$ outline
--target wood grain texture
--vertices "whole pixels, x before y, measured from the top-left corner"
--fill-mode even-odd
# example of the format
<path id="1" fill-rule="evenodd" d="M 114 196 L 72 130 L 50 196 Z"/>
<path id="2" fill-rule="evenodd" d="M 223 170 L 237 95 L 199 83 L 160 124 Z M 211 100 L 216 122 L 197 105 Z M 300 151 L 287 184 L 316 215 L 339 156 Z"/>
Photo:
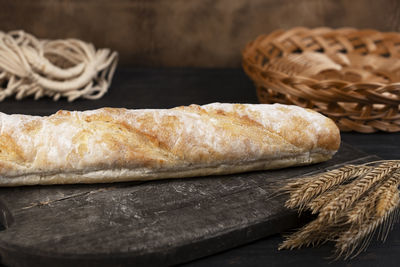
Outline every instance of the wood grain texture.
<path id="1" fill-rule="evenodd" d="M 88 185 L 42 186 L 0 189 L 0 201 L 3 215 L 2 222 L 5 229 L 0 232 L 0 253 L 3 263 L 10 266 L 69 266 L 76 264 L 87 266 L 113 266 L 129 264 L 140 266 L 155 266 L 176 264 L 205 256 L 297 226 L 300 222 L 297 213 L 284 208 L 284 196 L 270 198 L 275 191 L 276 182 L 289 178 L 322 171 L 328 167 L 339 166 L 347 162 L 360 163 L 376 159 L 343 144 L 339 153 L 330 161 L 316 165 L 271 171 L 254 172 L 232 175 L 135 183 Z"/>
<path id="2" fill-rule="evenodd" d="M 109 47 L 119 52 L 121 65 L 144 66 L 181 66 L 216 67 L 239 67 L 241 59 L 240 52 L 247 42 L 261 34 L 268 33 L 278 28 L 289 28 L 297 26 L 316 27 L 320 26 L 341 27 L 373 28 L 384 31 L 400 31 L 400 3 L 396 0 L 375 1 L 371 0 L 296 0 L 207 0 L 197 1 L 175 0 L 49 0 L 16 0 L 12 1 L 0 0 L 0 20 L 1 30 L 6 31 L 17 29 L 23 29 L 42 38 L 78 38 L 93 43 L 98 47 Z"/>

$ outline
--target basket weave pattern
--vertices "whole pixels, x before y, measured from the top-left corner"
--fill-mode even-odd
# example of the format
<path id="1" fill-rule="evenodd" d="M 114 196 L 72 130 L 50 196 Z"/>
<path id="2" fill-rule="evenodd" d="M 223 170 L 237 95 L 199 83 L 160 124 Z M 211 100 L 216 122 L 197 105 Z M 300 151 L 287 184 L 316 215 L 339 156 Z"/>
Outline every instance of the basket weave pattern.
<path id="1" fill-rule="evenodd" d="M 260 36 L 255 40 L 248 44 L 243 52 L 243 68 L 256 85 L 258 97 L 261 103 L 276 103 L 293 104 L 313 109 L 326 115 L 334 120 L 342 131 L 356 131 L 366 133 L 381 131 L 400 132 L 400 33 L 384 33 L 373 30 L 358 30 L 350 28 L 343 28 L 335 30 L 328 28 L 309 29 L 305 28 L 295 28 L 287 31 L 280 30 L 267 35 Z"/>

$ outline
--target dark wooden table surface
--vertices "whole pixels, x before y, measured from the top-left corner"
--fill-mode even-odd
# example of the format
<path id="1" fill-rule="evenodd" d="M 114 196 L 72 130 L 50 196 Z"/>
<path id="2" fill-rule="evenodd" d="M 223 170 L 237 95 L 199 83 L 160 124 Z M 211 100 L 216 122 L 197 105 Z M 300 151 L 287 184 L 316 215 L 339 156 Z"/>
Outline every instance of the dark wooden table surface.
<path id="1" fill-rule="evenodd" d="M 166 108 L 194 103 L 201 104 L 217 102 L 257 103 L 254 87 L 240 69 L 118 69 L 110 91 L 102 99 L 94 101 L 80 100 L 70 103 L 64 100 L 57 102 L 46 99 L 35 101 L 28 99 L 21 101 L 9 99 L 0 104 L 0 111 L 8 113 L 19 113 L 43 115 L 47 115 L 60 109 L 77 110 L 92 109 L 107 106 L 133 108 Z M 319 248 L 290 251 L 277 251 L 278 244 L 283 240 L 280 235 L 273 236 L 221 253 L 184 264 L 188 266 L 320 266 L 328 264 L 332 266 L 400 266 L 400 227 L 398 222 L 385 243 L 373 241 L 368 250 L 353 260 L 332 262 L 329 258 L 333 247 L 328 244 Z M 347 143 L 368 153 L 377 155 L 385 159 L 400 159 L 400 133 L 378 133 L 372 134 L 342 133 L 342 140 Z"/>

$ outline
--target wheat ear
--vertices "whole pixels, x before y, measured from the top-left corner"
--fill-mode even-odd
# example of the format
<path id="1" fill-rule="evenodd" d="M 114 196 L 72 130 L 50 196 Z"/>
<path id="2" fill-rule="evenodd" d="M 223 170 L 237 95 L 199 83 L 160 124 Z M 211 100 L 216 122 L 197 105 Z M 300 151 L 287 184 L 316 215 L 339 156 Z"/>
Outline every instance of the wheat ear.
<path id="1" fill-rule="evenodd" d="M 380 216 L 384 215 L 383 213 L 386 202 L 382 202 L 382 196 L 387 196 L 387 192 L 391 190 L 397 190 L 397 188 L 399 181 L 398 177 L 394 176 L 389 177 L 380 184 L 375 187 L 371 190 L 347 212 L 348 220 L 349 223 L 360 223 L 365 220 L 373 216 L 376 211 L 375 208 L 381 211 Z"/>
<path id="2" fill-rule="evenodd" d="M 393 214 L 399 206 L 400 202 L 399 192 L 397 186 L 391 188 L 382 195 L 378 203 L 375 215 L 350 228 L 350 229 L 342 234 L 336 241 L 336 247 L 338 256 L 345 254 L 345 259 L 352 255 L 355 256 L 359 254 L 368 244 L 373 234 L 379 226 Z M 392 226 L 388 225 L 386 231 Z M 355 254 L 357 248 L 359 249 Z"/>
<path id="3" fill-rule="evenodd" d="M 285 241 L 279 246 L 279 250 L 284 249 L 291 249 L 300 248 L 304 246 L 307 247 L 311 246 L 315 246 L 325 242 L 329 240 L 334 240 L 336 233 L 330 229 L 330 225 L 324 224 L 317 220 L 315 220 L 301 228 L 293 234 L 287 237 Z"/>
<path id="4" fill-rule="evenodd" d="M 317 213 L 325 206 L 345 191 L 348 186 L 349 185 L 341 185 L 336 188 L 333 188 L 332 191 L 328 191 L 322 194 L 315 198 L 307 204 L 307 208 L 311 210 L 312 214 L 316 214 Z"/>
<path id="5" fill-rule="evenodd" d="M 362 166 L 348 165 L 338 169 L 332 170 L 322 174 L 309 178 L 308 176 L 305 183 L 304 183 L 298 188 L 290 192 L 290 197 L 284 205 L 289 208 L 294 208 L 298 207 L 303 208 L 310 201 L 315 197 L 323 193 L 337 185 L 341 184 L 346 181 L 352 179 L 361 175 L 365 173 L 369 170 L 370 166 Z"/>
<path id="6" fill-rule="evenodd" d="M 345 209 L 349 207 L 356 201 L 368 190 L 376 183 L 388 175 L 396 169 L 400 167 L 400 163 L 394 164 L 391 162 L 383 162 L 376 167 L 372 169 L 364 176 L 357 180 L 353 181 L 349 187 L 341 194 L 338 196 L 327 205 L 323 208 L 322 208 L 318 218 L 325 221 L 331 221 L 335 219 L 337 214 Z"/>

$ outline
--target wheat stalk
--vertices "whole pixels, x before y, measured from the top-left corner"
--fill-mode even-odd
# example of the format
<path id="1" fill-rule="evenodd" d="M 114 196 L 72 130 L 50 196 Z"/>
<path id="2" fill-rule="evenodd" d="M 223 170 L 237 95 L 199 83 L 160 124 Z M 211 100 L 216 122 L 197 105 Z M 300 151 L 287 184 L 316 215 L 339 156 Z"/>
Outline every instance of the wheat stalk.
<path id="1" fill-rule="evenodd" d="M 361 165 L 349 165 L 317 175 L 290 181 L 282 190 L 290 195 L 285 205 L 290 208 L 298 208 L 301 212 L 304 208 L 309 210 L 314 214 L 318 214 L 317 218 L 291 235 L 280 245 L 279 249 L 288 249 L 299 248 L 303 246 L 317 245 L 330 241 L 336 242 L 336 254 L 345 258 L 356 255 L 366 248 L 375 232 L 379 229 L 381 240 L 385 239 L 398 213 L 400 202 L 399 190 L 400 178 L 400 160 L 389 160 L 373 162 Z"/>
<path id="2" fill-rule="evenodd" d="M 376 214 L 369 217 L 355 225 L 341 235 L 336 241 L 336 247 L 338 256 L 345 254 L 345 258 L 347 258 L 354 253 L 357 248 L 360 248 L 356 255 L 369 243 L 371 234 L 380 226 L 381 226 L 384 221 L 388 219 L 399 206 L 400 200 L 397 186 L 391 188 L 381 196 L 379 203 L 376 208 Z M 385 226 L 389 228 L 391 226 Z M 362 243 L 364 239 L 365 243 Z"/>

